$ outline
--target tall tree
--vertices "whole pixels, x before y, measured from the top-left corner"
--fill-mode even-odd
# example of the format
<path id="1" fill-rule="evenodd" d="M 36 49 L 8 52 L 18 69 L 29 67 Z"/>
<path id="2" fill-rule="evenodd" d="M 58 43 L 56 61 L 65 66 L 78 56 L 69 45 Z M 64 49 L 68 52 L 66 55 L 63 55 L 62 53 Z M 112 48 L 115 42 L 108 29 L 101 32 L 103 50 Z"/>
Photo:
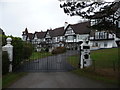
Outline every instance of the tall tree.
<path id="1" fill-rule="evenodd" d="M 66 13 L 68 15 L 73 16 L 77 16 L 75 15 L 82 17 L 84 19 L 88 19 L 92 21 L 94 21 L 94 23 L 91 27 L 91 28 L 96 29 L 100 31 L 102 30 L 106 30 L 112 32 L 110 31 L 114 32 L 113 31 L 115 32 L 118 31 L 118 23 L 120 20 L 120 1 L 118 2 L 102 2 L 104 1 L 99 2 L 95 2 L 91 0 L 91 2 L 83 1 L 85 2 L 81 1 L 70 0 L 68 1 L 60 1 L 63 3 L 59 5 L 61 6 L 59 7 L 63 8 L 65 14 Z"/>

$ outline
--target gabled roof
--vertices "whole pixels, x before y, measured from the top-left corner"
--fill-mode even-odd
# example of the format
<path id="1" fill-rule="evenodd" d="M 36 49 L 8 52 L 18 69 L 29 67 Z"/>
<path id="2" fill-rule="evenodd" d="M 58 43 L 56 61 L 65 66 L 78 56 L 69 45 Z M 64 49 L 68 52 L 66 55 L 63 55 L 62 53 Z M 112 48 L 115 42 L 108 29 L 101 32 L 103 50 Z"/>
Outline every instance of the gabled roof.
<path id="1" fill-rule="evenodd" d="M 58 28 L 53 29 L 55 30 L 49 29 L 51 30 L 47 30 L 46 35 L 48 31 L 51 37 L 63 36 L 64 34 L 64 27 L 60 27 Z"/>
<path id="2" fill-rule="evenodd" d="M 52 29 L 48 29 L 46 32 L 45 37 L 48 32 L 49 32 L 49 34 L 52 38 L 53 36 L 53 30 Z"/>
<path id="3" fill-rule="evenodd" d="M 88 22 L 84 22 L 75 24 L 69 24 L 67 28 L 66 27 L 65 32 L 69 26 L 72 28 L 76 35 L 77 34 L 89 34 L 90 32 L 90 27 L 89 29 L 90 23 L 91 22 L 86 21 Z"/>
<path id="4" fill-rule="evenodd" d="M 28 33 L 28 29 L 26 28 L 25 27 L 25 32 L 24 30 L 22 35 L 26 35 Z"/>
<path id="5" fill-rule="evenodd" d="M 27 39 L 28 37 L 31 41 L 33 38 L 34 34 L 30 33 L 27 33 Z"/>
<path id="6" fill-rule="evenodd" d="M 38 39 L 41 39 L 45 37 L 46 32 L 35 32 L 36 35 Z"/>
<path id="7" fill-rule="evenodd" d="M 64 34 L 64 27 L 61 27 L 54 29 L 52 34 L 54 34 L 51 36 L 55 37 L 59 36 L 63 36 Z"/>

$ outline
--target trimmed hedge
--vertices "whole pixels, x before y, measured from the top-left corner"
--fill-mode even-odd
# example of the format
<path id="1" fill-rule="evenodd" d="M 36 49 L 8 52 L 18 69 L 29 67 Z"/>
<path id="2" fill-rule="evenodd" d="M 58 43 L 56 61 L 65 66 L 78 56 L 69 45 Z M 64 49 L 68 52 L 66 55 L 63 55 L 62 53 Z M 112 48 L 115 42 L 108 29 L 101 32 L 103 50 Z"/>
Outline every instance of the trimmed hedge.
<path id="1" fill-rule="evenodd" d="M 23 59 L 27 59 L 31 56 L 33 51 L 32 45 L 33 44 L 29 43 L 24 42 L 23 47 Z"/>
<path id="2" fill-rule="evenodd" d="M 3 75 L 9 72 L 9 64 L 10 64 L 7 51 L 2 51 L 2 75 Z"/>
<path id="3" fill-rule="evenodd" d="M 23 40 L 22 42 L 21 38 L 14 37 L 10 37 L 12 38 L 12 43 L 11 43 L 13 46 L 13 60 L 12 65 L 13 63 L 13 69 L 17 67 L 23 59 Z"/>
<path id="4" fill-rule="evenodd" d="M 22 39 L 18 37 L 9 36 L 10 37 L 12 38 L 12 43 L 11 43 L 13 46 L 13 62 L 12 63 L 13 67 L 13 71 L 16 67 L 17 69 L 17 65 L 18 67 L 22 61 L 29 58 L 32 54 L 33 50 L 32 44 L 30 43 L 29 43 L 22 41 Z M 2 43 L 3 47 L 6 43 L 6 40 L 8 36 L 6 36 L 4 34 L 2 37 L 3 45 Z"/>
<path id="5" fill-rule="evenodd" d="M 52 54 L 58 54 L 66 52 L 66 48 L 64 47 L 58 47 L 52 50 Z"/>
<path id="6" fill-rule="evenodd" d="M 32 44 L 30 43 L 25 42 L 20 39 L 22 38 L 15 38 L 17 37 L 13 38 L 13 43 L 12 41 L 13 49 L 13 68 L 15 68 L 19 66 L 21 62 L 25 60 L 26 59 L 30 59 L 28 58 L 32 55 L 33 49 Z"/>

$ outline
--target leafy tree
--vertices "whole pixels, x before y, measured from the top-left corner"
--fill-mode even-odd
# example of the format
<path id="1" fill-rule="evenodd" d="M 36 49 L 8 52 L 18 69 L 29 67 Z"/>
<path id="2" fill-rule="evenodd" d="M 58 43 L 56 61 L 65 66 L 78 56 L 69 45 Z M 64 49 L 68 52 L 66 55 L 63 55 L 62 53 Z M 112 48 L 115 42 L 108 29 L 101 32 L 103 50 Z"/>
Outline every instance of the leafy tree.
<path id="1" fill-rule="evenodd" d="M 118 10 L 120 7 L 120 1 L 118 2 L 106 2 L 100 1 L 102 2 L 98 1 L 100 2 L 94 2 L 91 0 L 90 1 L 92 2 L 83 1 L 85 2 L 81 1 L 74 1 L 76 0 L 72 1 L 71 0 L 69 1 L 64 1 L 64 2 L 61 0 L 64 3 L 59 5 L 61 6 L 59 7 L 63 8 L 65 14 L 66 13 L 68 15 L 73 16 L 77 16 L 75 15 L 82 17 L 83 19 L 94 20 L 95 22 L 96 23 L 92 26 L 91 27 L 91 28 L 96 29 L 100 31 L 102 30 L 106 30 L 112 32 L 110 31 L 114 32 L 113 31 L 117 32 L 118 28 L 118 21 L 120 21 L 120 10 Z"/>

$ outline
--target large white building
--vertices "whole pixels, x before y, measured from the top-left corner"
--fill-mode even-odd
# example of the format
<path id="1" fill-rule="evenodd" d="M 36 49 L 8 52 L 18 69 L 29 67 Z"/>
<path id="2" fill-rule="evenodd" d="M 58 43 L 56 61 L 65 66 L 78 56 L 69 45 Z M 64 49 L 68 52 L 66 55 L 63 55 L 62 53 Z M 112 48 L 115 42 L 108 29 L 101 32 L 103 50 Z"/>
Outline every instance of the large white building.
<path id="1" fill-rule="evenodd" d="M 85 21 L 87 22 L 83 22 L 75 24 L 68 24 L 66 21 L 65 24 L 63 27 L 56 28 L 52 30 L 52 29 L 45 31 L 47 32 L 40 31 L 42 32 L 35 32 L 34 34 L 30 33 L 28 33 L 27 27 L 23 33 L 23 40 L 25 41 L 32 42 L 32 43 L 36 48 L 37 51 L 41 51 L 42 49 L 47 48 L 53 49 L 53 48 L 62 46 L 63 48 L 63 46 L 69 49 L 78 50 L 79 50 L 80 45 L 84 39 L 85 40 L 86 40 L 91 47 L 91 49 L 109 48 L 117 47 L 116 41 L 120 39 L 116 37 L 116 34 L 112 33 L 110 33 L 103 31 L 100 32 L 96 30 L 97 31 L 93 31 L 88 27 L 91 25 L 89 21 Z"/>

